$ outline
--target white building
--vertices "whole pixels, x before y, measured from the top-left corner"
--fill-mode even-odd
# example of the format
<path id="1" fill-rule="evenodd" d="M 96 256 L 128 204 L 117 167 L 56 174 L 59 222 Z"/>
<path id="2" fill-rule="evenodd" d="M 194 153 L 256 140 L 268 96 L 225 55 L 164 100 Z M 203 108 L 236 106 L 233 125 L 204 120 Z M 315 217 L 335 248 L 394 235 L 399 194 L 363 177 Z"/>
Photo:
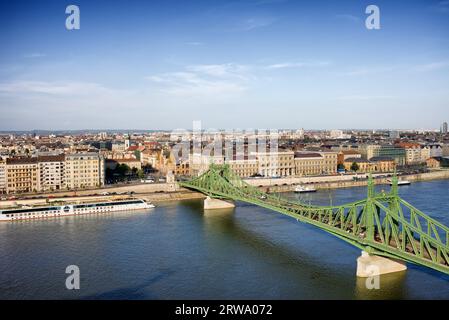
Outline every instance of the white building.
<path id="1" fill-rule="evenodd" d="M 49 191 L 60 190 L 64 188 L 64 173 L 65 159 L 64 155 L 58 155 L 54 156 L 39 156 L 38 158 L 40 181 L 40 191 Z"/>
<path id="2" fill-rule="evenodd" d="M 428 147 L 430 150 L 430 157 L 442 157 L 443 153 L 443 150 L 441 145 L 437 144 L 431 144 L 433 145 L 428 145 Z"/>

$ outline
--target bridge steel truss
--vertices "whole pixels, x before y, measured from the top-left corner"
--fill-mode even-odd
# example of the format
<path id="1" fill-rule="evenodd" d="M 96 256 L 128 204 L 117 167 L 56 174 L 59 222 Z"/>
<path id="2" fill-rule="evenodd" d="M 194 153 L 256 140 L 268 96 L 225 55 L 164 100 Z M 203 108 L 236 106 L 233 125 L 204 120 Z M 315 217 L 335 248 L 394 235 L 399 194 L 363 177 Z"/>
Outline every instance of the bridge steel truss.
<path id="1" fill-rule="evenodd" d="M 392 180 L 392 187 L 389 193 L 375 193 L 373 178 L 369 178 L 367 198 L 362 200 L 342 205 L 330 206 L 324 206 L 308 205 L 300 202 L 290 201 L 277 195 L 268 194 L 245 182 L 230 169 L 228 165 L 211 165 L 208 171 L 189 181 L 179 182 L 180 186 L 201 192 L 213 198 L 246 202 L 278 212 L 317 227 L 371 254 L 400 260 L 425 266 L 444 273 L 449 274 L 449 228 L 419 210 L 398 196 L 398 181 L 396 175 Z"/>

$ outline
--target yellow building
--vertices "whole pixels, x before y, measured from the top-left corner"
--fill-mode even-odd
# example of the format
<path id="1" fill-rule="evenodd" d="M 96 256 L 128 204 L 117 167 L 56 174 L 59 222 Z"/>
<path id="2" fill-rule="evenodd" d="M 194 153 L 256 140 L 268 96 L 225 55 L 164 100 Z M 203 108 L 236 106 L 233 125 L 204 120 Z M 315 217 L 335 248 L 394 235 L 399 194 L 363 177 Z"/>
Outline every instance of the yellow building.
<path id="1" fill-rule="evenodd" d="M 353 164 L 356 163 L 359 169 L 355 172 L 363 173 L 380 172 L 384 173 L 385 172 L 392 172 L 395 170 L 396 166 L 394 159 L 386 157 L 374 157 L 369 160 L 358 158 L 349 158 L 345 160 L 344 165 L 346 171 L 353 171 L 352 168 Z"/>
<path id="2" fill-rule="evenodd" d="M 295 171 L 297 176 L 307 176 L 320 175 L 324 174 L 327 175 L 331 174 L 335 174 L 337 169 L 338 156 L 338 152 L 297 152 L 294 157 L 295 167 Z"/>
<path id="3" fill-rule="evenodd" d="M 387 157 L 374 157 L 369 160 L 372 162 L 373 166 L 372 172 L 379 172 L 383 173 L 388 172 L 393 172 L 396 168 L 396 164 L 394 160 L 394 159 Z"/>
<path id="4" fill-rule="evenodd" d="M 7 183 L 6 176 L 6 161 L 1 158 L 0 159 L 0 194 L 2 194 L 6 193 L 6 187 Z"/>
<path id="5" fill-rule="evenodd" d="M 6 193 L 13 193 L 36 192 L 40 190 L 39 173 L 39 168 L 37 158 L 11 158 L 6 160 Z"/>
<path id="6" fill-rule="evenodd" d="M 324 157 L 320 153 L 316 152 L 302 152 L 296 154 L 294 159 L 295 163 L 295 172 L 297 176 L 311 176 L 318 175 L 322 174 L 322 169 Z"/>
<path id="7" fill-rule="evenodd" d="M 67 189 L 74 189 L 104 186 L 105 170 L 104 160 L 98 153 L 78 153 L 66 155 L 64 178 L 64 183 Z"/>
<path id="8" fill-rule="evenodd" d="M 227 160 L 226 163 L 230 165 L 231 170 L 239 176 L 242 177 L 249 177 L 253 176 L 258 173 L 259 165 L 258 166 L 258 161 L 255 159 L 243 159 L 239 160 Z"/>
<path id="9" fill-rule="evenodd" d="M 277 152 L 255 152 L 251 154 L 251 157 L 255 157 L 258 163 L 259 168 L 258 173 L 262 175 L 267 177 L 280 176 L 284 177 L 287 176 L 291 176 L 295 175 L 295 167 L 294 152 L 290 151 L 281 151 Z"/>

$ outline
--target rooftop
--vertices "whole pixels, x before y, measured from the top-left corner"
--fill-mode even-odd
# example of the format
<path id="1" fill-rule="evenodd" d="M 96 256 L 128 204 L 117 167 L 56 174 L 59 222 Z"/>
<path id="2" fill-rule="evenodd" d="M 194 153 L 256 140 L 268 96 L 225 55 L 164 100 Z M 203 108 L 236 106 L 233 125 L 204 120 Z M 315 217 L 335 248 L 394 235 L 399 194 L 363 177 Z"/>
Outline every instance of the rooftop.
<path id="1" fill-rule="evenodd" d="M 322 158 L 322 155 L 320 153 L 310 152 L 298 152 L 296 153 L 295 154 L 295 158 Z"/>

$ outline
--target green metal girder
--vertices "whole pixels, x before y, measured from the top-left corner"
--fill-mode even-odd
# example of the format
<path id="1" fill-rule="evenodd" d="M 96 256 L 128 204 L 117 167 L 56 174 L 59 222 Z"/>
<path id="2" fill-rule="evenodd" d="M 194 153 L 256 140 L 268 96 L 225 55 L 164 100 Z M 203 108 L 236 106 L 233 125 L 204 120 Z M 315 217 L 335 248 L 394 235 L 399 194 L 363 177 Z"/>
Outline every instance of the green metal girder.
<path id="1" fill-rule="evenodd" d="M 449 274 L 449 228 L 420 211 L 399 197 L 397 191 L 397 178 L 393 177 L 393 186 L 390 193 L 375 193 L 374 181 L 369 177 L 367 198 L 359 201 L 337 206 L 316 206 L 288 200 L 278 196 L 267 194 L 250 185 L 234 174 L 228 165 L 211 165 L 208 171 L 198 177 L 186 182 L 179 182 L 180 186 L 199 191 L 212 197 L 217 198 L 246 202 L 272 210 L 294 218 L 299 221 L 313 225 L 369 253 L 405 261 L 425 266 L 444 273 Z"/>

